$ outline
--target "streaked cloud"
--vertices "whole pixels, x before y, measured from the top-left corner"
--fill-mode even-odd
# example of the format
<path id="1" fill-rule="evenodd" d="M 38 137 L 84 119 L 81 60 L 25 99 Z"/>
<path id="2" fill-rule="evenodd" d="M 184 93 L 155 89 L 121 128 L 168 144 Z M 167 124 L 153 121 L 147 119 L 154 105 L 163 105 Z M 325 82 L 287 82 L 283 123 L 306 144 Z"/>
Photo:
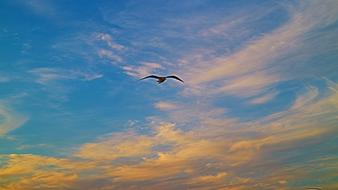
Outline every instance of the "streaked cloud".
<path id="1" fill-rule="evenodd" d="M 154 104 L 155 108 L 159 109 L 160 110 L 170 110 L 177 109 L 179 106 L 176 104 L 169 102 L 159 101 L 161 102 L 158 102 Z"/>
<path id="2" fill-rule="evenodd" d="M 118 51 L 124 50 L 127 48 L 122 45 L 115 42 L 114 41 L 111 35 L 106 33 L 100 33 L 96 35 L 97 39 L 100 41 L 101 41 L 105 42 L 108 47 L 114 50 L 120 50 Z"/>
<path id="3" fill-rule="evenodd" d="M 318 97 L 319 93 L 318 89 L 314 87 L 312 87 L 311 86 L 307 88 L 306 94 L 304 94 L 298 97 L 295 101 L 292 107 L 292 109 L 298 109 L 306 105 L 307 104 L 311 103 L 311 101 L 313 101 Z"/>
<path id="4" fill-rule="evenodd" d="M 268 93 L 261 95 L 257 97 L 255 97 L 251 99 L 250 99 L 249 103 L 252 104 L 263 104 L 273 99 L 277 94 L 276 92 L 268 92 Z"/>
<path id="5" fill-rule="evenodd" d="M 213 88 L 212 93 L 222 93 L 240 96 L 251 96 L 256 95 L 272 85 L 286 80 L 287 73 L 283 73 L 282 66 L 285 67 L 289 64 L 295 64 L 288 55 L 298 51 L 306 45 L 305 41 L 307 34 L 330 25 L 334 23 L 337 19 L 338 11 L 335 7 L 337 7 L 335 1 L 328 1 L 324 4 L 321 4 L 317 1 L 299 2 L 296 6 L 288 6 L 289 18 L 287 22 L 270 33 L 265 34 L 261 37 L 245 45 L 235 53 L 225 56 L 217 57 L 205 63 L 203 62 L 199 65 L 195 65 L 193 70 L 190 70 L 191 73 L 185 76 L 189 84 L 196 86 L 200 86 L 207 83 L 209 88 Z M 282 60 L 288 57 L 287 62 Z M 186 72 L 190 72 L 188 68 Z"/>
<path id="6" fill-rule="evenodd" d="M 106 49 L 99 49 L 98 52 L 99 57 L 103 58 L 107 58 L 112 61 L 115 62 L 121 62 L 123 61 L 122 57 L 113 53 L 114 52 Z"/>
<path id="7" fill-rule="evenodd" d="M 21 114 L 17 113 L 11 109 L 6 105 L 2 103 L 0 103 L 0 136 L 7 134 L 7 133 L 16 129 L 23 125 L 28 119 L 28 117 Z"/>
<path id="8" fill-rule="evenodd" d="M 123 62 L 123 58 L 121 54 L 120 53 L 128 49 L 124 46 L 116 42 L 110 34 L 106 33 L 96 33 L 98 34 L 94 34 L 95 41 L 98 42 L 98 48 L 97 53 L 100 58 L 104 58 L 110 60 L 111 63 L 119 63 Z"/>
<path id="9" fill-rule="evenodd" d="M 240 96 L 251 96 L 259 93 L 266 87 L 281 81 L 280 77 L 265 73 L 266 74 L 260 73 L 256 73 L 252 75 L 251 74 L 234 78 L 228 82 L 226 82 L 223 86 L 216 90 L 214 91 L 217 93 L 222 93 Z"/>
<path id="10" fill-rule="evenodd" d="M 29 73 L 30 73 L 37 77 L 35 82 L 46 85 L 50 82 L 60 80 L 80 80 L 89 81 L 97 79 L 103 77 L 103 75 L 98 73 L 92 73 L 80 71 L 71 70 L 67 70 L 55 68 L 36 68 L 29 71 Z"/>
<path id="11" fill-rule="evenodd" d="M 150 62 L 144 62 L 139 66 L 123 66 L 122 68 L 125 72 L 127 74 L 133 77 L 140 78 L 149 75 L 149 74 L 153 74 L 153 72 L 156 72 L 164 68 L 160 65 L 161 64 Z"/>

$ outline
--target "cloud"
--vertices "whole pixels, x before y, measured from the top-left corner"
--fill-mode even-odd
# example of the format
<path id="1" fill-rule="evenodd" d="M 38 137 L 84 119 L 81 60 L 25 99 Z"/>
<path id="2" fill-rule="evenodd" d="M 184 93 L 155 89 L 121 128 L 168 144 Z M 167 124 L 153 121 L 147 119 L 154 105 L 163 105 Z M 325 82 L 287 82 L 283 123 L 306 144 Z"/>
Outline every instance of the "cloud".
<path id="1" fill-rule="evenodd" d="M 169 102 L 159 101 L 161 102 L 158 102 L 154 104 L 155 108 L 157 108 L 157 109 L 166 111 L 167 109 L 167 111 L 170 110 L 177 109 L 179 106 L 173 103 Z"/>
<path id="2" fill-rule="evenodd" d="M 261 37 L 245 45 L 240 49 L 232 54 L 224 56 L 219 56 L 206 62 L 202 62 L 197 65 L 194 63 L 194 69 L 189 69 L 190 65 L 186 66 L 186 70 L 187 76 L 184 76 L 189 84 L 193 87 L 196 86 L 203 87 L 203 84 L 209 88 L 213 88 L 210 93 L 214 93 L 229 94 L 237 96 L 252 96 L 260 93 L 274 84 L 287 80 L 287 75 L 282 68 L 299 61 L 297 56 L 290 56 L 306 47 L 306 43 L 310 43 L 309 40 L 304 41 L 313 32 L 317 30 L 331 25 L 336 22 L 338 12 L 336 1 L 328 1 L 324 4 L 321 4 L 317 1 L 309 1 L 300 3 L 295 6 L 288 6 L 289 20 L 281 26 L 270 33 L 265 34 Z M 307 56 L 311 56 L 311 52 L 307 52 Z"/>
<path id="3" fill-rule="evenodd" d="M 107 58 L 112 61 L 115 62 L 121 62 L 123 61 L 122 57 L 113 53 L 114 52 L 106 49 L 99 49 L 98 52 L 99 57 L 103 58 Z"/>
<path id="4" fill-rule="evenodd" d="M 140 157 L 147 154 L 151 153 L 151 147 L 154 143 L 149 139 L 141 136 L 136 138 L 134 134 L 130 132 L 128 133 L 117 133 L 108 138 L 102 140 L 95 143 L 88 143 L 82 146 L 80 150 L 75 155 L 82 158 L 98 160 L 114 160 L 118 158 L 129 157 L 135 157 L 139 156 Z"/>
<path id="5" fill-rule="evenodd" d="M 151 62 L 144 62 L 139 66 L 125 66 L 121 68 L 125 71 L 125 73 L 131 76 L 136 78 L 140 78 L 146 76 L 150 74 L 152 74 L 157 71 L 163 69 L 163 68 L 160 64 Z"/>
<path id="6" fill-rule="evenodd" d="M 121 57 L 120 53 L 128 49 L 126 47 L 114 41 L 112 36 L 110 34 L 106 33 L 98 33 L 94 35 L 96 40 L 97 41 L 102 43 L 103 41 L 103 44 L 98 43 L 99 47 L 97 51 L 97 52 L 100 58 L 106 58 L 114 62 L 121 63 L 123 60 L 122 55 Z"/>
<path id="7" fill-rule="evenodd" d="M 315 98 L 317 98 L 319 94 L 319 92 L 317 88 L 313 87 L 311 87 L 311 86 L 307 88 L 306 94 L 302 94 L 304 95 L 298 97 L 295 101 L 292 107 L 292 109 L 298 109 L 306 105 L 307 104 L 308 104 L 315 100 Z"/>
<path id="8" fill-rule="evenodd" d="M 98 73 L 92 73 L 79 71 L 71 70 L 67 70 L 55 68 L 50 68 L 44 67 L 46 68 L 36 68 L 29 71 L 27 71 L 35 76 L 36 76 L 36 80 L 35 80 L 37 83 L 45 85 L 51 82 L 61 80 L 78 80 L 89 81 L 97 79 L 103 77 L 103 75 Z"/>
<path id="9" fill-rule="evenodd" d="M 249 8 L 241 10 L 238 10 L 230 15 L 227 15 L 227 17 L 221 19 L 217 23 L 210 26 L 211 27 L 202 28 L 202 30 L 198 32 L 198 35 L 209 38 L 226 39 L 239 37 L 240 36 L 247 32 L 248 29 L 244 26 L 248 26 L 251 23 L 257 22 L 278 9 L 278 6 L 274 5 L 268 7 L 264 6 L 259 7 Z"/>
<path id="10" fill-rule="evenodd" d="M 271 92 L 264 94 L 260 96 L 252 98 L 253 99 L 250 99 L 249 103 L 252 104 L 263 104 L 273 99 L 277 94 L 276 92 Z"/>
<path id="11" fill-rule="evenodd" d="M 216 90 L 214 91 L 218 93 L 223 93 L 240 96 L 251 96 L 259 93 L 266 87 L 281 81 L 280 77 L 273 75 L 265 73 L 252 73 L 247 75 L 234 78 L 227 82 L 222 86 Z"/>
<path id="12" fill-rule="evenodd" d="M 94 32 L 91 30 L 84 30 L 84 31 L 77 33 L 70 34 L 57 39 L 51 47 L 58 52 L 61 52 L 62 56 L 55 57 L 63 62 L 69 60 L 82 60 L 83 63 L 92 63 L 92 65 L 99 63 L 103 63 L 107 62 L 117 67 L 117 63 L 123 63 L 124 59 L 124 53 L 129 49 L 117 42 L 110 34 L 106 33 Z M 80 25 L 87 24 L 91 27 L 97 27 L 90 24 L 92 23 L 80 23 Z"/>
<path id="13" fill-rule="evenodd" d="M 43 156 L 39 156 L 30 154 L 11 154 L 9 155 L 0 155 L 1 158 L 5 158 L 7 162 L 5 166 L 1 168 L 0 173 L 0 182 L 2 189 L 6 190 L 25 189 L 61 189 L 69 188 L 71 183 L 77 180 L 79 177 L 76 172 L 81 169 L 89 168 L 92 166 L 87 163 L 87 165 L 74 161 L 70 161 L 66 159 Z"/>
<path id="14" fill-rule="evenodd" d="M 285 115 L 281 118 L 274 119 L 267 122 L 262 120 L 250 127 L 242 128 L 241 125 L 247 126 L 246 123 L 235 123 L 235 128 L 225 125 L 219 132 L 213 131 L 219 125 L 211 126 L 197 127 L 188 131 L 182 131 L 172 124 L 163 124 L 159 126 L 154 126 L 151 134 L 141 134 L 131 131 L 116 133 L 111 136 L 106 136 L 94 142 L 85 144 L 70 158 L 57 158 L 32 155 L 17 155 L 5 156 L 8 161 L 2 167 L 0 171 L 1 181 L 5 189 L 15 188 L 20 189 L 24 188 L 32 189 L 40 187 L 49 188 L 64 188 L 71 187 L 75 189 L 81 189 L 81 184 L 86 184 L 94 188 L 123 189 L 149 188 L 154 189 L 190 188 L 203 189 L 244 189 L 248 187 L 256 189 L 269 188 L 288 188 L 289 181 L 295 181 L 301 176 L 305 176 L 308 171 L 303 173 L 297 167 L 293 168 L 288 167 L 288 163 L 270 158 L 282 149 L 290 149 L 289 145 L 296 146 L 302 142 L 328 134 L 334 129 L 331 122 L 322 122 L 322 119 L 331 119 L 338 121 L 330 116 L 338 111 L 337 93 L 332 90 L 331 95 L 320 100 L 310 102 L 294 110 L 292 114 Z M 312 115 L 328 107 L 332 107 L 323 115 Z M 261 175 L 251 174 L 257 172 L 257 167 L 262 171 Z M 13 175 L 17 176 L 11 180 L 7 177 Z M 330 88 L 336 89 L 338 87 L 331 84 Z M 305 95 L 311 93 L 311 88 Z"/>
<path id="15" fill-rule="evenodd" d="M 23 125 L 28 119 L 28 117 L 17 113 L 13 111 L 7 106 L 5 104 L 1 104 L 0 102 L 0 136 L 7 134 L 7 133 L 16 129 Z"/>
<path id="16" fill-rule="evenodd" d="M 197 177 L 196 179 L 193 179 L 193 182 L 198 183 L 210 183 L 210 182 L 212 183 L 216 181 L 223 181 L 224 179 L 227 175 L 227 173 L 223 172 L 219 172 L 221 173 L 218 173 L 214 175 L 209 175 Z"/>
<path id="17" fill-rule="evenodd" d="M 118 51 L 124 50 L 127 48 L 125 47 L 124 46 L 113 41 L 113 40 L 112 36 L 106 33 L 98 33 L 100 34 L 96 34 L 98 35 L 96 36 L 98 40 L 105 42 L 108 47 L 114 50 L 120 50 Z"/>

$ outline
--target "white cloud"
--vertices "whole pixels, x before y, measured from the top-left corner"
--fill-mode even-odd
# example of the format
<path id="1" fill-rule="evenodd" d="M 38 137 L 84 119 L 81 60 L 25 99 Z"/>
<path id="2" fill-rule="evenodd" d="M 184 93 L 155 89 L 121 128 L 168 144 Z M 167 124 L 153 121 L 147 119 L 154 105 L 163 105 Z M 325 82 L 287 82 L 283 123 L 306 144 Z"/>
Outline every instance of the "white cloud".
<path id="1" fill-rule="evenodd" d="M 16 129 L 23 125 L 28 119 L 28 117 L 16 113 L 10 109 L 9 108 L 9 107 L 5 105 L 0 103 L 0 136 L 7 134 L 7 133 Z"/>
<path id="2" fill-rule="evenodd" d="M 102 48 L 98 50 L 98 53 L 99 57 L 104 58 L 106 58 L 114 62 L 121 62 L 123 61 L 122 57 L 116 54 L 112 51 L 111 50 L 103 49 Z"/>
<path id="3" fill-rule="evenodd" d="M 271 85 L 280 81 L 282 80 L 277 76 L 272 74 L 264 73 L 260 73 L 256 72 L 258 73 L 251 73 L 247 75 L 236 77 L 235 77 L 227 82 L 225 82 L 222 86 L 215 90 L 215 92 L 220 93 L 224 93 L 239 96 L 251 96 L 260 93 L 262 89 L 264 89 L 266 86 Z"/>
<path id="4" fill-rule="evenodd" d="M 252 104 L 263 104 L 273 99 L 277 94 L 276 92 L 270 92 L 265 94 L 264 94 L 257 97 L 255 97 L 249 100 L 249 103 Z"/>
<path id="5" fill-rule="evenodd" d="M 263 6 L 259 8 L 255 7 L 254 9 L 245 9 L 241 11 L 240 10 L 234 14 L 233 15 L 229 15 L 210 27 L 204 28 L 197 34 L 201 35 L 202 37 L 206 37 L 210 38 L 215 37 L 232 38 L 238 34 L 239 33 L 246 32 L 244 27 L 250 23 L 251 23 L 259 21 L 261 19 L 274 11 L 278 8 L 278 6 L 274 6 L 270 7 Z"/>
<path id="6" fill-rule="evenodd" d="M 98 73 L 84 73 L 80 74 L 84 77 L 84 80 L 89 81 L 95 80 L 103 77 L 105 75 Z"/>
<path id="7" fill-rule="evenodd" d="M 120 50 L 125 50 L 126 48 L 126 47 L 122 45 L 115 42 L 114 41 L 111 35 L 110 35 L 106 33 L 101 33 L 97 34 L 97 39 L 101 40 L 99 41 L 104 41 L 107 45 L 109 47 L 112 49 L 122 51 Z"/>
<path id="8" fill-rule="evenodd" d="M 185 70 L 186 76 L 184 76 L 188 84 L 195 88 L 206 86 L 207 88 L 212 89 L 211 93 L 229 94 L 239 96 L 253 96 L 258 94 L 272 85 L 285 80 L 288 80 L 287 73 L 283 73 L 283 69 L 289 64 L 299 61 L 297 56 L 288 56 L 292 53 L 299 51 L 310 42 L 304 40 L 309 33 L 330 25 L 337 21 L 338 10 L 337 1 L 325 1 L 325 3 L 317 1 L 312 1 L 300 2 L 299 4 L 289 7 L 290 18 L 286 23 L 270 33 L 266 34 L 258 39 L 249 43 L 235 53 L 229 55 L 217 57 L 208 61 L 198 62 L 193 65 L 186 65 Z M 307 56 L 311 56 L 311 52 L 307 52 Z"/>
<path id="9" fill-rule="evenodd" d="M 46 85 L 50 82 L 60 80 L 80 80 L 89 81 L 97 79 L 103 77 L 103 75 L 98 73 L 92 73 L 80 71 L 71 70 L 67 70 L 54 68 L 36 68 L 31 70 L 28 72 L 32 74 L 37 77 L 36 78 L 35 82 Z"/>
<path id="10" fill-rule="evenodd" d="M 94 35 L 95 40 L 99 42 L 103 42 L 104 43 L 98 46 L 100 46 L 97 51 L 98 56 L 101 58 L 106 58 L 110 60 L 110 61 L 117 62 L 119 63 L 123 61 L 123 59 L 120 53 L 128 49 L 126 47 L 116 42 L 115 41 L 111 35 L 106 33 L 99 33 Z"/>
<path id="11" fill-rule="evenodd" d="M 125 73 L 136 78 L 144 77 L 145 76 L 151 74 L 153 74 L 153 72 L 160 70 L 163 68 L 160 64 L 151 62 L 144 62 L 139 66 L 125 66 L 121 68 L 125 71 Z"/>

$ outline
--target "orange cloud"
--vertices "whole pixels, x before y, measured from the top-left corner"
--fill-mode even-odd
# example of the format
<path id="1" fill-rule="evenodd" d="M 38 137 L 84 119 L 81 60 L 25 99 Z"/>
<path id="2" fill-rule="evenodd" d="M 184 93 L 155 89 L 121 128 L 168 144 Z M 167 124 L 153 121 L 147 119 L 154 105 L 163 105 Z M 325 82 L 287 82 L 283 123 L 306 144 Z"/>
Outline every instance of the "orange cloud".
<path id="1" fill-rule="evenodd" d="M 254 123 L 250 127 L 247 123 L 235 122 L 225 122 L 221 120 L 215 120 L 206 126 L 187 131 L 179 130 L 174 124 L 163 124 L 153 128 L 153 133 L 142 135 L 129 131 L 114 134 L 109 137 L 105 137 L 93 142 L 85 144 L 69 158 L 59 158 L 27 154 L 17 155 L 1 155 L 0 160 L 4 162 L 0 165 L 0 185 L 2 189 L 8 190 L 31 189 L 84 189 L 84 183 L 88 187 L 106 189 L 135 189 L 139 188 L 162 189 L 188 188 L 199 189 L 247 189 L 248 187 L 256 189 L 292 189 L 289 185 L 289 181 L 294 181 L 305 177 L 310 173 L 316 173 L 310 169 L 301 169 L 297 166 L 289 167 L 281 165 L 278 159 L 271 163 L 271 155 L 280 150 L 307 140 L 329 134 L 334 129 L 331 124 L 338 119 L 334 114 L 338 111 L 337 92 L 332 90 L 331 95 L 318 100 L 311 98 L 315 89 L 310 88 L 299 99 L 310 100 L 293 110 L 293 106 L 288 110 L 291 114 L 286 113 L 276 118 L 271 118 Z M 316 160 L 316 166 L 335 168 L 336 160 Z M 262 176 L 254 174 L 259 170 L 269 169 L 268 173 L 262 171 Z M 328 171 L 326 178 L 332 179 L 333 173 Z M 327 183 L 325 187 L 336 187 L 333 183 Z M 337 85 L 330 85 L 330 89 L 336 89 Z"/>
<path id="2" fill-rule="evenodd" d="M 9 155 L 3 155 L 0 157 L 4 157 L 8 160 L 7 164 L 3 165 L 0 170 L 0 185 L 1 189 L 8 190 L 33 189 L 49 189 L 68 188 L 71 183 L 75 181 L 79 178 L 78 173 L 79 170 L 84 170 L 93 166 L 91 164 L 81 163 L 76 161 L 72 161 L 68 159 L 49 157 L 26 154 L 16 155 L 18 154 L 13 154 Z"/>

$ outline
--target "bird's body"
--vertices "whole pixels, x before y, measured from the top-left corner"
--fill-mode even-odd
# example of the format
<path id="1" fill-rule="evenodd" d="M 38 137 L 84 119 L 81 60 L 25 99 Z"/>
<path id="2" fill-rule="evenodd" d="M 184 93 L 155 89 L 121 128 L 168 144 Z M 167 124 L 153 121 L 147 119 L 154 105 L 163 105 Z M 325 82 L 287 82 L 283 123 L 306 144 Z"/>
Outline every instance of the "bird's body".
<path id="1" fill-rule="evenodd" d="M 159 77 L 157 82 L 159 83 L 159 84 L 164 82 L 166 79 L 166 77 Z"/>
<path id="2" fill-rule="evenodd" d="M 158 84 L 160 84 L 164 82 L 165 80 L 166 82 L 166 79 L 170 78 L 175 79 L 183 83 L 184 83 L 184 81 L 178 77 L 173 75 L 171 76 L 164 76 L 166 77 L 162 76 L 151 75 L 147 76 L 143 78 L 139 79 L 142 80 L 149 78 L 152 78 L 157 79 Z"/>

